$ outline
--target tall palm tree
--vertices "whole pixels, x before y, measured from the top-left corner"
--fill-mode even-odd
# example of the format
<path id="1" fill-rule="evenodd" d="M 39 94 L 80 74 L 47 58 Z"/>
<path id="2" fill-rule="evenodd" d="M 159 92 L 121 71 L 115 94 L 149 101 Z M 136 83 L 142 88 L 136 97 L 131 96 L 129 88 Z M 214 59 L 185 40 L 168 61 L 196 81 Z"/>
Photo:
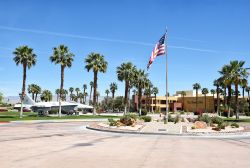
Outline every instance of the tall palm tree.
<path id="1" fill-rule="evenodd" d="M 84 95 L 84 94 L 80 92 L 79 94 L 78 92 L 78 98 L 80 99 L 80 103 L 83 103 Z"/>
<path id="2" fill-rule="evenodd" d="M 127 112 L 128 98 L 129 100 L 128 93 L 129 89 L 131 85 L 131 83 L 133 79 L 134 74 L 136 67 L 130 62 L 126 62 L 128 63 L 123 63 L 119 66 L 117 67 L 117 71 L 116 71 L 118 78 L 119 81 L 125 81 L 125 88 L 124 105 L 125 109 L 124 110 L 124 114 L 128 113 Z"/>
<path id="3" fill-rule="evenodd" d="M 93 102 L 94 108 L 96 104 L 96 94 L 97 88 L 98 72 L 100 72 L 105 73 L 107 69 L 108 63 L 109 62 L 105 61 L 104 56 L 97 53 L 90 53 L 85 60 L 86 65 L 85 67 L 89 73 L 90 70 L 93 70 L 94 76 L 94 81 L 93 87 L 94 89 Z M 94 115 L 95 113 L 95 108 L 94 109 Z"/>
<path id="4" fill-rule="evenodd" d="M 112 94 L 112 107 L 114 113 L 114 102 L 115 92 L 118 88 L 116 82 L 115 84 L 114 82 L 110 84 L 110 91 Z"/>
<path id="5" fill-rule="evenodd" d="M 107 89 L 105 90 L 106 96 L 106 106 L 108 103 L 108 96 L 110 92 L 109 89 Z"/>
<path id="6" fill-rule="evenodd" d="M 140 69 L 138 70 L 136 70 L 135 73 L 135 85 L 138 90 L 138 94 L 139 102 L 138 101 L 139 107 L 139 113 L 141 116 L 141 108 L 142 94 L 142 90 L 147 87 L 147 78 L 148 74 L 144 72 L 146 71 Z"/>
<path id="7" fill-rule="evenodd" d="M 244 100 L 245 97 L 245 89 L 248 85 L 248 83 L 247 79 L 243 78 L 240 84 L 240 85 L 242 88 L 242 94 Z"/>
<path id="8" fill-rule="evenodd" d="M 185 91 L 181 91 L 182 101 L 182 109 L 184 112 L 184 97 L 186 96 L 186 92 Z"/>
<path id="9" fill-rule="evenodd" d="M 214 102 L 214 96 L 216 92 L 216 90 L 212 89 L 210 91 L 213 96 L 213 104 Z M 215 107 L 214 105 L 214 109 L 215 111 Z M 213 110 L 213 112 L 214 112 L 214 111 Z"/>
<path id="10" fill-rule="evenodd" d="M 60 89 L 56 89 L 55 92 L 55 93 L 57 96 L 57 101 L 59 101 L 59 99 Z"/>
<path id="11" fill-rule="evenodd" d="M 84 89 L 83 93 L 84 97 L 83 103 L 85 104 L 86 103 L 86 99 L 85 94 L 86 96 L 85 92 L 86 94 L 87 84 L 83 84 L 83 89 Z"/>
<path id="12" fill-rule="evenodd" d="M 90 91 L 89 102 L 89 104 L 91 104 L 90 101 L 91 103 L 92 93 L 93 86 L 94 84 L 92 80 L 90 83 L 90 89 L 91 87 Z"/>
<path id="13" fill-rule="evenodd" d="M 238 98 L 239 88 L 238 88 L 241 83 L 242 83 L 242 80 L 247 78 L 248 76 L 247 70 L 244 68 L 243 67 L 245 63 L 244 61 L 240 61 L 234 60 L 236 61 L 231 61 L 230 64 L 231 69 L 232 67 L 232 72 L 231 77 L 232 81 L 235 86 L 235 90 L 236 94 L 235 96 L 236 108 L 236 119 L 239 119 L 239 103 Z"/>
<path id="14" fill-rule="evenodd" d="M 35 84 L 32 84 L 28 85 L 28 93 L 31 94 L 32 94 L 32 100 L 35 100 L 35 95 L 36 85 Z"/>
<path id="15" fill-rule="evenodd" d="M 218 116 L 219 114 L 220 100 L 220 87 L 219 89 L 220 83 L 218 79 L 216 80 L 214 80 L 213 85 L 216 86 L 216 93 L 217 101 L 217 105 L 216 112 Z"/>
<path id="16" fill-rule="evenodd" d="M 156 102 L 157 104 L 156 100 L 156 96 L 159 92 L 157 87 L 153 87 L 152 90 L 153 95 L 154 93 L 155 101 L 155 110 L 154 110 L 155 112 L 157 108 L 156 107 Z"/>
<path id="17" fill-rule="evenodd" d="M 73 100 L 72 97 L 74 90 L 74 88 L 72 87 L 69 88 L 70 96 L 70 100 Z"/>
<path id="18" fill-rule="evenodd" d="M 42 93 L 40 92 L 42 91 L 40 86 L 36 85 L 35 86 L 35 93 L 34 91 L 35 97 L 35 102 L 37 102 L 37 95 Z"/>
<path id="19" fill-rule="evenodd" d="M 27 68 L 29 69 L 36 64 L 37 59 L 35 58 L 37 57 L 36 54 L 33 53 L 33 49 L 28 47 L 29 46 L 21 46 L 17 48 L 16 48 L 14 52 L 13 51 L 14 57 L 13 59 L 17 66 L 21 64 L 23 67 L 23 75 L 22 92 L 20 97 L 21 99 L 21 103 L 20 118 L 24 117 L 23 116 L 23 102 L 25 94 L 26 86 L 26 74 Z"/>
<path id="20" fill-rule="evenodd" d="M 206 96 L 209 92 L 207 88 L 203 88 L 202 91 L 203 96 L 204 94 L 205 102 L 205 113 L 207 113 L 207 109 Z"/>
<path id="21" fill-rule="evenodd" d="M 64 71 L 66 67 L 70 68 L 74 59 L 74 54 L 70 53 L 70 52 L 67 46 L 63 45 L 59 45 L 58 47 L 54 47 L 52 56 L 50 56 L 50 60 L 52 63 L 59 64 L 61 69 L 61 80 L 59 96 L 59 117 L 61 117 L 61 103 L 62 93 L 64 89 Z"/>
<path id="22" fill-rule="evenodd" d="M 43 90 L 43 91 L 40 97 L 42 101 L 43 101 L 47 102 L 52 100 L 52 93 L 48 90 Z"/>
<path id="23" fill-rule="evenodd" d="M 80 89 L 79 88 L 75 88 L 77 99 L 77 103 L 79 99 L 79 95 Z"/>
<path id="24" fill-rule="evenodd" d="M 198 109 L 198 90 L 201 89 L 201 85 L 199 83 L 195 83 L 194 85 L 193 83 L 193 89 L 196 90 L 196 113 Z"/>
<path id="25" fill-rule="evenodd" d="M 86 98 L 88 95 L 88 93 L 86 91 L 84 94 L 83 92 L 84 100 L 84 104 L 86 104 Z"/>

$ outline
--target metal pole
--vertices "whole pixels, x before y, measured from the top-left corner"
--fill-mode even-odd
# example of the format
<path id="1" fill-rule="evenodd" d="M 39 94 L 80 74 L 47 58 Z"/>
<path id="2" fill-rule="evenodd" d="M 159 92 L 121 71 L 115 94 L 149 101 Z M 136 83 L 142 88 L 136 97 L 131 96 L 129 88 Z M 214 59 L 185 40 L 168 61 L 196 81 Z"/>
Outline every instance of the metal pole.
<path id="1" fill-rule="evenodd" d="M 167 49 L 167 28 L 166 26 L 165 39 L 164 43 L 165 47 L 166 59 L 166 112 L 164 124 L 165 123 L 169 122 L 168 121 L 168 64 Z"/>

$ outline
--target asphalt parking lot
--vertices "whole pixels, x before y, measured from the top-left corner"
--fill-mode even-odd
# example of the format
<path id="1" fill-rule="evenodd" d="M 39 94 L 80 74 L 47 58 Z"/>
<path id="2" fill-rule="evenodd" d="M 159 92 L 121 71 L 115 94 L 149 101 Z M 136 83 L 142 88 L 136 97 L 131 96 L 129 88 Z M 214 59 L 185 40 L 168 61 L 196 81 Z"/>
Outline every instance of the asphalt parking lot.
<path id="1" fill-rule="evenodd" d="M 176 167 L 180 168 L 187 167 L 197 168 L 224 167 L 237 167 L 241 168 L 250 167 L 250 163 L 249 159 L 250 153 L 250 137 L 207 138 L 149 135 L 136 135 L 109 133 L 100 132 L 88 130 L 85 127 L 89 122 L 68 122 L 66 123 L 42 123 L 12 124 L 0 126 L 0 145 L 1 149 L 0 158 L 0 168 L 16 167 L 20 168 L 39 167 L 53 168 L 58 167 L 62 168 L 73 167 L 95 168 L 99 167 L 106 168 L 120 168 L 127 167 L 134 168 L 149 167 L 147 168 Z"/>

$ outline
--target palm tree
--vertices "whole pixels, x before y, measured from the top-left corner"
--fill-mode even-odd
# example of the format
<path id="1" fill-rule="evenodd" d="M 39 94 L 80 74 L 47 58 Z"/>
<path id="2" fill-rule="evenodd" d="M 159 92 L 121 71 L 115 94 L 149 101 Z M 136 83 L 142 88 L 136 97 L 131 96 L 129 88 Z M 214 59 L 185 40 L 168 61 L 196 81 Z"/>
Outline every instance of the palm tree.
<path id="1" fill-rule="evenodd" d="M 66 101 L 68 93 L 68 91 L 64 89 L 63 89 L 61 93 L 61 99 L 64 101 Z"/>
<path id="2" fill-rule="evenodd" d="M 28 85 L 28 93 L 31 94 L 32 94 L 32 100 L 36 99 L 35 98 L 35 91 L 36 87 L 35 89 L 35 84 L 30 84 L 32 85 Z"/>
<path id="3" fill-rule="evenodd" d="M 184 97 L 186 96 L 186 92 L 185 91 L 181 91 L 182 101 L 182 109 L 184 112 Z"/>
<path id="4" fill-rule="evenodd" d="M 232 61 L 230 62 L 230 66 L 231 68 L 233 73 L 231 74 L 231 78 L 234 85 L 235 85 L 235 89 L 236 95 L 235 94 L 236 110 L 236 119 L 239 119 L 239 105 L 238 96 L 239 90 L 238 92 L 239 88 L 238 90 L 239 85 L 242 83 L 242 80 L 247 78 L 248 76 L 248 74 L 245 68 L 243 68 L 243 67 L 245 63 L 244 61 L 240 61 L 234 60 L 236 61 Z"/>
<path id="5" fill-rule="evenodd" d="M 119 81 L 125 81 L 125 88 L 124 105 L 125 109 L 124 110 L 124 114 L 128 113 L 127 112 L 128 98 L 129 100 L 128 94 L 130 86 L 131 88 L 131 83 L 133 79 L 134 74 L 136 67 L 130 62 L 126 62 L 128 63 L 123 63 L 119 66 L 117 67 L 117 71 L 116 71 L 118 78 Z"/>
<path id="6" fill-rule="evenodd" d="M 78 92 L 78 98 L 80 99 L 80 103 L 83 103 L 84 99 L 84 94 L 80 92 L 79 94 Z"/>
<path id="7" fill-rule="evenodd" d="M 96 93 L 97 105 L 99 104 L 98 99 L 100 95 L 101 94 L 97 91 Z"/>
<path id="8" fill-rule="evenodd" d="M 41 94 L 41 87 L 37 85 L 35 85 L 35 93 L 34 91 L 35 95 L 35 102 L 37 102 L 37 95 L 40 94 Z"/>
<path id="9" fill-rule="evenodd" d="M 114 113 L 114 102 L 115 92 L 118 88 L 116 82 L 115 84 L 114 82 L 110 84 L 110 91 L 112 94 L 112 107 Z"/>
<path id="10" fill-rule="evenodd" d="M 89 104 L 92 104 L 90 103 L 91 101 L 92 93 L 92 89 L 94 84 L 92 80 L 90 83 L 90 87 L 91 87 L 90 91 Z"/>
<path id="11" fill-rule="evenodd" d="M 136 70 L 135 73 L 135 85 L 138 90 L 138 94 L 139 102 L 138 101 L 139 107 L 139 113 L 141 116 L 141 106 L 142 94 L 142 90 L 147 87 L 147 78 L 148 74 L 146 73 L 144 72 L 146 71 L 139 69 L 141 70 Z"/>
<path id="12" fill-rule="evenodd" d="M 110 92 L 109 89 L 107 89 L 105 90 L 106 96 L 106 104 L 108 104 L 108 96 Z"/>
<path id="13" fill-rule="evenodd" d="M 211 89 L 210 91 L 213 96 L 213 103 L 214 101 L 214 96 L 216 92 L 214 89 Z M 214 108 L 215 110 L 215 105 Z M 214 112 L 214 111 L 213 110 L 213 112 Z"/>
<path id="14" fill-rule="evenodd" d="M 216 86 L 216 91 L 217 97 L 216 95 L 217 99 L 217 107 L 216 112 L 218 116 L 219 114 L 220 100 L 220 87 L 219 89 L 220 83 L 218 79 L 216 80 L 214 80 L 213 85 Z"/>
<path id="15" fill-rule="evenodd" d="M 205 113 L 207 113 L 207 107 L 206 104 L 207 106 L 206 101 L 206 96 L 209 92 L 207 88 L 203 88 L 202 91 L 203 96 L 204 94 L 205 102 Z"/>
<path id="16" fill-rule="evenodd" d="M 83 99 L 84 105 L 86 103 L 86 99 L 85 94 L 86 96 L 85 92 L 86 94 L 87 84 L 83 84 L 83 89 L 84 89 L 83 93 L 84 97 L 84 101 Z"/>
<path id="17" fill-rule="evenodd" d="M 21 99 L 21 103 L 20 118 L 22 118 L 23 114 L 23 102 L 25 94 L 26 82 L 26 74 L 27 68 L 28 66 L 28 70 L 29 69 L 36 64 L 36 58 L 37 56 L 33 53 L 33 49 L 28 47 L 29 46 L 21 46 L 17 48 L 16 48 L 14 52 L 12 53 L 16 56 L 13 59 L 17 66 L 21 64 L 22 64 L 23 68 L 23 75 L 22 92 L 20 97 Z"/>
<path id="18" fill-rule="evenodd" d="M 54 55 L 50 56 L 50 60 L 52 63 L 59 64 L 61 67 L 61 80 L 59 96 L 59 117 L 61 117 L 61 102 L 62 94 L 64 83 L 64 71 L 66 67 L 68 67 L 70 68 L 74 59 L 74 54 L 70 53 L 68 47 L 63 45 L 61 45 L 56 48 L 55 46 L 53 49 L 53 54 Z"/>
<path id="19" fill-rule="evenodd" d="M 156 105 L 157 101 L 156 103 L 156 96 L 159 92 L 157 87 L 153 87 L 152 90 L 153 95 L 154 93 L 155 101 L 155 112 L 157 108 Z"/>
<path id="20" fill-rule="evenodd" d="M 57 96 L 57 101 L 59 101 L 59 99 L 60 89 L 56 89 L 55 92 L 55 93 Z"/>
<path id="21" fill-rule="evenodd" d="M 195 83 L 194 85 L 193 83 L 193 89 L 196 90 L 196 113 L 198 109 L 198 90 L 201 89 L 201 85 L 199 83 Z"/>
<path id="22" fill-rule="evenodd" d="M 244 100 L 245 97 L 245 89 L 248 85 L 248 83 L 247 79 L 242 79 L 241 83 L 240 84 L 241 88 L 242 86 L 242 94 Z"/>
<path id="23" fill-rule="evenodd" d="M 83 92 L 84 100 L 84 104 L 86 104 L 86 98 L 88 95 L 88 93 L 86 91 L 84 94 Z"/>
<path id="24" fill-rule="evenodd" d="M 75 88 L 77 98 L 77 102 L 78 102 L 80 89 L 79 88 Z"/>
<path id="25" fill-rule="evenodd" d="M 42 101 L 43 101 L 47 102 L 52 100 L 52 93 L 48 90 L 43 90 L 43 91 L 40 97 Z"/>
<path id="26" fill-rule="evenodd" d="M 96 94 L 97 88 L 98 72 L 106 73 L 104 72 L 106 72 L 108 63 L 105 61 L 104 56 L 97 53 L 90 53 L 85 60 L 86 65 L 85 67 L 89 73 L 90 70 L 93 70 L 94 76 L 94 82 L 93 89 L 94 87 L 93 103 L 94 107 L 96 104 Z M 95 113 L 95 108 L 94 109 L 94 115 Z"/>
<path id="27" fill-rule="evenodd" d="M 74 93 L 74 88 L 72 87 L 69 88 L 70 96 L 70 100 L 74 100 L 72 98 L 73 91 Z"/>

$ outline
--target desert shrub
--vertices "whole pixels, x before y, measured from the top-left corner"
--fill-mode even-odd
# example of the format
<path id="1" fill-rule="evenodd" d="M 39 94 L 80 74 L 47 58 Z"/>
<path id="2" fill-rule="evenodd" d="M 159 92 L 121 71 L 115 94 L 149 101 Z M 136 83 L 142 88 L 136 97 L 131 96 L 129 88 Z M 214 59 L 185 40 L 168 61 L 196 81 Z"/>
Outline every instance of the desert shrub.
<path id="1" fill-rule="evenodd" d="M 117 125 L 117 121 L 113 120 L 115 119 L 110 118 L 109 120 L 108 118 L 109 124 L 109 126 L 116 126 Z"/>
<path id="2" fill-rule="evenodd" d="M 170 113 L 168 116 L 168 122 L 174 122 L 174 119 L 171 115 Z"/>
<path id="3" fill-rule="evenodd" d="M 185 112 L 183 111 L 181 111 L 180 114 L 185 114 Z"/>
<path id="4" fill-rule="evenodd" d="M 233 128 L 239 128 L 239 125 L 236 123 L 232 123 L 231 126 Z"/>
<path id="5" fill-rule="evenodd" d="M 211 117 L 206 114 L 198 117 L 198 121 L 202 121 L 207 123 L 208 124 L 212 123 L 211 122 Z"/>
<path id="6" fill-rule="evenodd" d="M 212 117 L 211 120 L 213 124 L 218 124 L 219 125 L 223 124 L 224 120 L 222 118 L 215 116 L 217 117 Z"/>
<path id="7" fill-rule="evenodd" d="M 121 123 L 127 126 L 131 126 L 135 123 L 136 119 L 133 118 L 134 116 L 133 117 L 129 115 L 126 115 L 122 117 L 121 116 L 120 121 Z"/>
<path id="8" fill-rule="evenodd" d="M 52 109 L 47 112 L 50 114 L 58 114 L 59 110 L 57 109 Z"/>
<path id="9" fill-rule="evenodd" d="M 175 124 L 179 122 L 180 118 L 180 115 L 176 115 L 174 119 L 174 122 Z"/>
<path id="10" fill-rule="evenodd" d="M 141 116 L 140 119 L 143 120 L 145 121 L 143 122 L 151 122 L 152 118 L 149 116 Z"/>
<path id="11" fill-rule="evenodd" d="M 144 116 L 146 116 L 148 112 L 147 111 L 146 109 L 142 109 L 141 111 L 141 115 Z"/>
<path id="12" fill-rule="evenodd" d="M 195 126 L 192 126 L 191 129 L 195 129 Z"/>
<path id="13" fill-rule="evenodd" d="M 133 113 L 128 113 L 124 116 L 127 116 L 136 120 L 138 117 L 139 116 Z"/>

